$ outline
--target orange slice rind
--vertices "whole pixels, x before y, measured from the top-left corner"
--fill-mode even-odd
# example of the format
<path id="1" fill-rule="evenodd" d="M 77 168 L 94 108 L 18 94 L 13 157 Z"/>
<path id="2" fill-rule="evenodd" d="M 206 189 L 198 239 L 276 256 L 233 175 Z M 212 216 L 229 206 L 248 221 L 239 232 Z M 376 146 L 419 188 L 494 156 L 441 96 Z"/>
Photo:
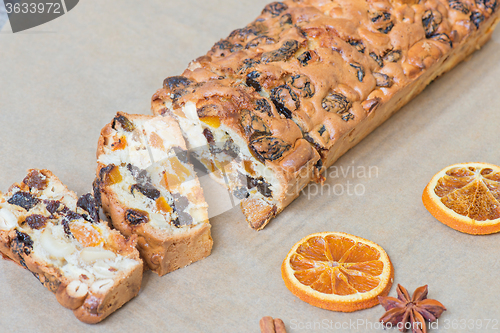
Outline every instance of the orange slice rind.
<path id="1" fill-rule="evenodd" d="M 350 312 L 368 308 L 379 304 L 378 297 L 387 295 L 392 285 L 394 274 L 393 267 L 387 254 L 382 247 L 366 239 L 340 232 L 323 232 L 309 235 L 294 245 L 283 262 L 281 267 L 282 277 L 288 289 L 300 299 L 314 306 L 335 311 Z"/>
<path id="2" fill-rule="evenodd" d="M 454 229 L 469 234 L 490 234 L 500 231 L 500 167 L 491 164 L 475 162 L 471 163 L 454 164 L 443 169 L 434 176 L 424 190 L 422 198 L 425 207 L 436 219 Z"/>

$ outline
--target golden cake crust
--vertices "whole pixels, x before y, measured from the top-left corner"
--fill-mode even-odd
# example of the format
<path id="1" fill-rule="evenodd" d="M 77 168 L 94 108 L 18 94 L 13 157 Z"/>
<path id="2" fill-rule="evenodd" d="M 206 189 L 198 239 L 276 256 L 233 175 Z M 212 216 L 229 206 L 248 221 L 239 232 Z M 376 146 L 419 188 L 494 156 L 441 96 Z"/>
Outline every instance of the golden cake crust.
<path id="1" fill-rule="evenodd" d="M 261 162 L 274 171 L 284 189 L 297 188 L 291 192 L 275 193 L 275 215 L 292 201 L 310 180 L 321 181 L 321 176 L 311 168 L 311 163 L 319 172 L 327 167 L 421 91 L 434 79 L 450 69 L 488 40 L 498 19 L 499 2 L 490 0 L 369 1 L 365 0 L 289 0 L 269 4 L 255 21 L 243 28 L 233 31 L 229 37 L 220 41 L 205 55 L 193 61 L 182 75 L 165 79 L 163 87 L 152 96 L 152 109 L 155 114 L 173 114 L 183 118 L 182 109 L 188 102 L 195 104 L 199 118 L 218 117 L 221 122 L 238 134 L 251 150 L 262 137 L 279 142 L 279 155 L 261 157 Z M 252 228 L 261 229 L 269 220 L 268 214 L 245 214 Z M 249 128 L 243 118 L 249 111 L 256 120 L 264 132 Z M 314 150 L 305 161 L 302 141 L 307 141 Z M 297 171 L 304 169 L 300 174 L 308 180 L 297 179 Z M 242 203 L 244 211 L 251 203 Z"/>

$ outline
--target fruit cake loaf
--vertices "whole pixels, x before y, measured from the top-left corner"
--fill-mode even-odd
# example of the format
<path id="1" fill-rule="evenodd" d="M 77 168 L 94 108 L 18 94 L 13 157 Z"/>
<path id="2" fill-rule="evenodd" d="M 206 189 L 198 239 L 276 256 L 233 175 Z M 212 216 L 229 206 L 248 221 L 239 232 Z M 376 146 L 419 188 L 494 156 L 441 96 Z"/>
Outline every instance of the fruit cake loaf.
<path id="1" fill-rule="evenodd" d="M 232 175 L 229 185 L 236 196 L 243 197 L 241 207 L 252 228 L 261 229 L 297 196 L 303 187 L 311 180 L 322 181 L 321 172 L 425 88 L 433 80 L 456 65 L 488 40 L 498 20 L 498 1 L 494 0 L 289 0 L 269 4 L 254 22 L 231 33 L 229 37 L 220 41 L 205 55 L 192 62 L 182 76 L 166 78 L 163 87 L 152 96 L 152 111 L 158 115 L 171 114 L 177 118 L 190 146 L 222 144 L 237 157 L 226 168 L 226 174 Z"/>
<path id="2" fill-rule="evenodd" d="M 147 265 L 160 276 L 206 257 L 211 253 L 212 241 L 208 216 L 208 208 L 203 196 L 203 192 L 192 166 L 187 159 L 186 147 L 177 123 L 169 117 L 159 117 L 118 113 L 111 123 L 103 128 L 98 144 L 97 157 L 98 163 L 96 180 L 94 184 L 94 193 L 102 205 L 104 211 L 110 218 L 115 228 L 127 236 L 138 235 L 138 248 Z"/>
<path id="3" fill-rule="evenodd" d="M 13 185 L 5 195 L 0 192 L 0 252 L 30 271 L 39 279 L 42 284 L 55 294 L 59 303 L 72 310 L 78 319 L 87 323 L 98 323 L 138 294 L 142 280 L 143 264 L 135 245 L 135 239 L 126 240 L 118 231 L 110 229 L 106 223 L 99 220 L 97 205 L 91 194 L 84 195 L 78 199 L 75 193 L 67 189 L 56 176 L 49 171 L 32 169 L 22 183 Z"/>

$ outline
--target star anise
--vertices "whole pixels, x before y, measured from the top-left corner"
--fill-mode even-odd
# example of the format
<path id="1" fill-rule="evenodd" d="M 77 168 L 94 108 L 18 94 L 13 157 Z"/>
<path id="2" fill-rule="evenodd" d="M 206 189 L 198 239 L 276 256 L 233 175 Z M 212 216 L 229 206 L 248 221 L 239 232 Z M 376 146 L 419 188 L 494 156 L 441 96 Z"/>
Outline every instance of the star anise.
<path id="1" fill-rule="evenodd" d="M 446 309 L 441 303 L 436 300 L 431 299 L 427 299 L 428 290 L 427 285 L 417 288 L 411 297 L 405 288 L 398 284 L 397 290 L 398 298 L 378 296 L 380 304 L 384 307 L 387 312 L 379 320 L 387 326 L 398 327 L 401 332 L 406 332 L 408 328 L 414 333 L 427 333 L 427 325 L 426 321 L 431 322 L 435 321 Z"/>

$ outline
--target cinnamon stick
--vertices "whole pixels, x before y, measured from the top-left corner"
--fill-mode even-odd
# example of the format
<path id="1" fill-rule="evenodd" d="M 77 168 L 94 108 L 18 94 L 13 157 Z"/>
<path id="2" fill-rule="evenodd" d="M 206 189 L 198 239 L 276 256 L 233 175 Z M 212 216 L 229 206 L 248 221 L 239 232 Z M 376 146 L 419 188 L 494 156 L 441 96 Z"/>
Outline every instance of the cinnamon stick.
<path id="1" fill-rule="evenodd" d="M 273 318 L 269 316 L 264 316 L 260 321 L 260 325 L 261 333 L 286 333 L 286 329 L 284 323 L 281 319 L 278 318 L 274 319 Z"/>

